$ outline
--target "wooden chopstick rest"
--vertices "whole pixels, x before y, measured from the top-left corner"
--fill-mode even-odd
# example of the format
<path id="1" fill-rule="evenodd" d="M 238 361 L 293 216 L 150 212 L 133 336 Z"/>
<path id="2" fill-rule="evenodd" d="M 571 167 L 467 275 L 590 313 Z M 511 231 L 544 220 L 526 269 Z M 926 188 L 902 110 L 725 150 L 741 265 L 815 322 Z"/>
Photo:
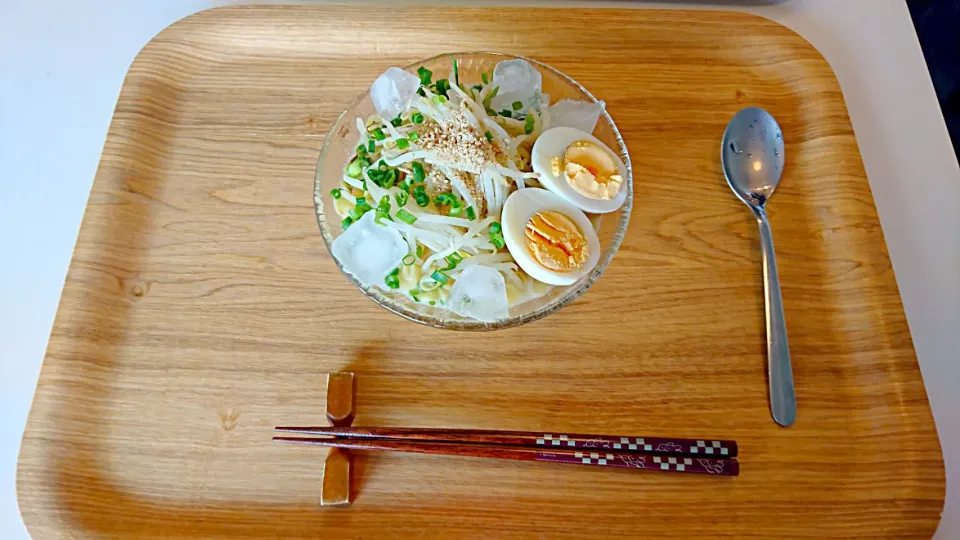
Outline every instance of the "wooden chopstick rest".
<path id="1" fill-rule="evenodd" d="M 326 410 L 326 416 L 331 425 L 335 427 L 348 427 L 352 425 L 355 413 L 355 395 L 354 391 L 355 381 L 353 373 L 343 372 L 328 374 L 327 379 Z"/>
<path id="2" fill-rule="evenodd" d="M 325 461 L 322 479 L 321 498 L 321 506 L 344 506 L 350 504 L 351 482 L 351 456 L 349 450 L 335 448 L 330 450 Z M 350 427 L 355 415 L 355 381 L 353 373 L 332 373 L 327 375 L 326 396 L 326 416 L 331 425 L 337 427 Z"/>

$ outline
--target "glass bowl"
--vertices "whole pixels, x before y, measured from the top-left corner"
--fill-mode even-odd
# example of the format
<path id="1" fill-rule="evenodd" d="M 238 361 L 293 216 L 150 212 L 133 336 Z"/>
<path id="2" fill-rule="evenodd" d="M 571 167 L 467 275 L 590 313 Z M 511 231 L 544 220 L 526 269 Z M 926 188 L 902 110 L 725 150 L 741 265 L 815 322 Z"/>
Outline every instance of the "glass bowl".
<path id="1" fill-rule="evenodd" d="M 493 322 L 483 322 L 460 316 L 446 309 L 416 302 L 403 294 L 384 291 L 374 286 L 366 286 L 344 271 L 345 277 L 364 294 L 384 308 L 412 321 L 433 327 L 457 330 L 493 330 L 509 328 L 540 319 L 560 309 L 585 292 L 602 274 L 619 248 L 627 227 L 633 200 L 632 168 L 627 149 L 613 120 L 604 110 L 592 134 L 620 155 L 626 167 L 627 200 L 617 212 L 590 216 L 598 230 L 601 252 L 599 261 L 593 270 L 572 285 L 552 288 L 546 295 L 511 307 L 508 318 Z M 354 155 L 359 134 L 355 118 L 365 118 L 376 113 L 368 90 L 358 97 L 339 117 L 325 139 L 319 158 L 316 174 L 314 196 L 316 214 L 321 232 L 328 249 L 332 251 L 332 242 L 342 232 L 341 219 L 335 212 L 330 191 L 339 186 L 345 166 Z M 437 74 L 448 74 L 451 69 L 451 55 L 457 59 L 460 79 L 466 85 L 480 82 L 482 72 L 491 72 L 498 62 L 518 58 L 526 60 L 541 73 L 543 92 L 550 96 L 550 104 L 566 98 L 590 102 L 597 101 L 591 93 L 571 78 L 551 67 L 532 59 L 498 53 L 478 52 L 462 52 L 440 55 L 410 64 L 405 70 L 415 74 L 418 67 L 423 66 Z M 343 267 L 333 258 L 342 272 Z"/>

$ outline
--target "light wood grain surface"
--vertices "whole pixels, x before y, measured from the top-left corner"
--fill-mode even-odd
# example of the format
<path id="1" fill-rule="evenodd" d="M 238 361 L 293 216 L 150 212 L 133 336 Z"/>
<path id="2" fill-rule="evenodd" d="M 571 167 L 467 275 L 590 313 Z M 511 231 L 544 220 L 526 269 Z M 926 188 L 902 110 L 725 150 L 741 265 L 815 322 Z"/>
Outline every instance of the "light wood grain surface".
<path id="1" fill-rule="evenodd" d="M 935 530 L 945 493 L 939 446 L 884 241 L 838 84 L 824 59 L 798 35 L 765 19 L 729 13 L 599 10 L 235 7 L 204 12 L 175 24 L 151 41 L 132 65 L 120 96 L 71 265 L 22 447 L 18 471 L 18 503 L 34 538 L 342 537 L 429 536 L 464 537 L 926 537 Z M 423 328 L 380 309 L 347 283 L 325 251 L 312 210 L 313 172 L 325 132 L 343 108 L 385 68 L 451 50 L 495 50 L 535 57 L 569 74 L 606 102 L 628 145 L 635 170 L 635 200 L 628 238 L 607 272 L 585 296 L 545 320 L 498 333 L 466 334 Z M 422 455 L 355 455 L 353 461 L 354 505 L 338 510 L 318 506 L 323 450 L 270 444 L 272 426 L 323 422 L 326 372 L 357 373 L 356 424 L 651 434 L 737 439 L 743 475 L 720 479 Z M 765 107 L 779 119 L 786 139 L 787 171 L 770 205 L 796 380 L 799 419 L 790 430 L 774 425 L 767 407 L 759 250 L 755 222 L 724 184 L 718 156 L 722 129 L 735 111 L 750 104 Z"/>

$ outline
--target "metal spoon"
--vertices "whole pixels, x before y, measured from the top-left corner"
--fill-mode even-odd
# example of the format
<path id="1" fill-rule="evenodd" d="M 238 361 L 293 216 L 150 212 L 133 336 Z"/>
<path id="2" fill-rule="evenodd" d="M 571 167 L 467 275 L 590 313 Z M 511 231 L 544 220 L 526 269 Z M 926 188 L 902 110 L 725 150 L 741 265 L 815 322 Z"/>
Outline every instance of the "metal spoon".
<path id="1" fill-rule="evenodd" d="M 744 108 L 732 118 L 724 132 L 721 151 L 722 165 L 726 179 L 734 194 L 749 207 L 758 221 L 762 252 L 766 322 L 770 407 L 775 422 L 784 427 L 792 425 L 796 418 L 796 401 L 781 294 L 771 231 L 765 209 L 766 202 L 772 195 L 780 179 L 784 163 L 784 147 L 781 129 L 773 117 L 762 108 Z"/>

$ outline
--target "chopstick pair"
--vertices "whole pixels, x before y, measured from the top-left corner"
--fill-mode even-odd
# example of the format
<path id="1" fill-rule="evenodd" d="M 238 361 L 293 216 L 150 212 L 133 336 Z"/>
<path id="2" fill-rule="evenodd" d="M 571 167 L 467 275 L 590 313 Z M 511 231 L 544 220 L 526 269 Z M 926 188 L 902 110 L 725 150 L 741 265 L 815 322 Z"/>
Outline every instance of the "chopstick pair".
<path id="1" fill-rule="evenodd" d="M 362 450 L 376 450 L 578 464 L 731 476 L 739 475 L 739 463 L 734 457 L 738 454 L 737 442 L 729 440 L 700 440 L 652 437 L 627 437 L 603 435 L 563 434 L 511 431 L 413 428 L 311 427 L 276 427 L 277 432 L 304 434 L 322 437 L 303 437 L 277 436 L 272 439 L 279 442 Z"/>

